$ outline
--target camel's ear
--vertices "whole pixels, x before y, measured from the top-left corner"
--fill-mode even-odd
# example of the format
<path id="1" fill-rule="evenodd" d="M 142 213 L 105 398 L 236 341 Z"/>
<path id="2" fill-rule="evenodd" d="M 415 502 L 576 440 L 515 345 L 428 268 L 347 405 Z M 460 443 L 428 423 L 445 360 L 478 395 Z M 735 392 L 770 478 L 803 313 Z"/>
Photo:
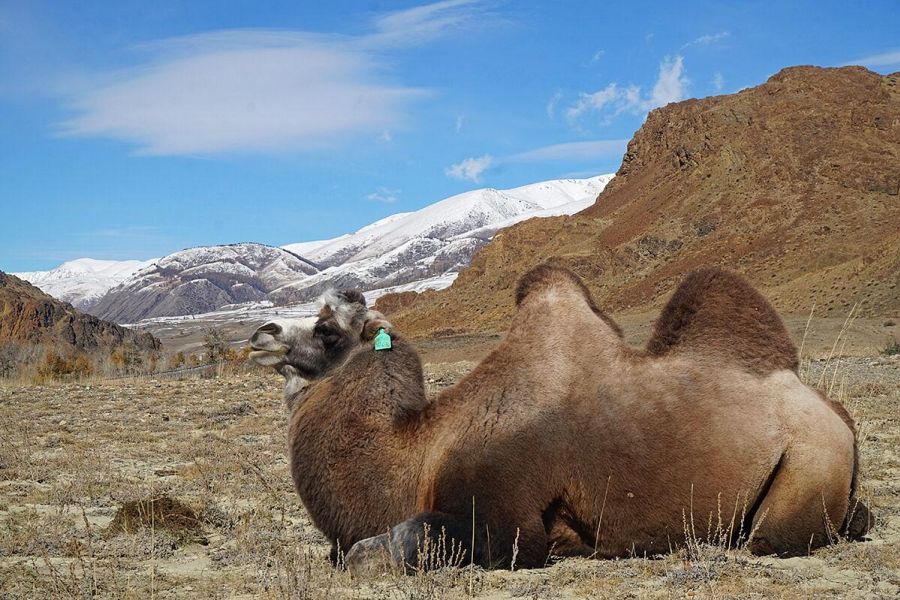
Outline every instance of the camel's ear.
<path id="1" fill-rule="evenodd" d="M 338 297 L 349 303 L 356 303 L 361 304 L 364 308 L 366 305 L 366 300 L 362 292 L 356 289 L 345 289 L 337 291 Z"/>
<path id="2" fill-rule="evenodd" d="M 372 311 L 376 316 L 369 318 L 365 323 L 361 335 L 361 340 L 364 342 L 372 342 L 380 329 L 384 329 L 387 334 L 393 336 L 393 328 L 392 324 L 379 314 Z"/>

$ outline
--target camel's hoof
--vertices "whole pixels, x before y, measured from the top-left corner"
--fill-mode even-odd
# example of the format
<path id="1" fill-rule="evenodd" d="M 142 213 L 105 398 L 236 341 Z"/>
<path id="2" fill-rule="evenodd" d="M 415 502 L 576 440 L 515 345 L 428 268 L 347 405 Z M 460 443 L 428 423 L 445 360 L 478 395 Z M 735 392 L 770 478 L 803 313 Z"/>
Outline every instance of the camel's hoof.
<path id="1" fill-rule="evenodd" d="M 402 562 L 395 559 L 391 551 L 389 534 L 385 533 L 380 535 L 364 539 L 354 544 L 344 558 L 344 563 L 348 571 L 356 577 L 377 575 L 402 569 Z"/>

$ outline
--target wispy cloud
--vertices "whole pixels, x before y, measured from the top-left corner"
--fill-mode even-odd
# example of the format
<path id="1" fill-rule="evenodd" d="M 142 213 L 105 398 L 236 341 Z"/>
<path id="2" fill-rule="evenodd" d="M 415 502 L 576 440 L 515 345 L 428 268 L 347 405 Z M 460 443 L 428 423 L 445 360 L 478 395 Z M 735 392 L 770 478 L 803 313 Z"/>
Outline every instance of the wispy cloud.
<path id="1" fill-rule="evenodd" d="M 518 153 L 505 158 L 502 162 L 538 162 L 560 160 L 582 161 L 621 156 L 627 147 L 628 139 L 616 139 L 612 140 L 603 140 L 572 142 L 550 145 L 527 151 Z"/>
<path id="2" fill-rule="evenodd" d="M 494 164 L 494 158 L 490 155 L 484 155 L 477 158 L 467 158 L 445 169 L 445 174 L 449 177 L 456 179 L 472 181 L 478 184 L 481 180 L 481 175 Z"/>
<path id="3" fill-rule="evenodd" d="M 730 36 L 730 32 L 726 31 L 722 31 L 714 34 L 706 34 L 682 45 L 682 50 L 693 46 L 707 46 L 722 41 Z"/>
<path id="4" fill-rule="evenodd" d="M 459 134 L 462 130 L 464 126 L 465 120 L 465 115 L 458 115 L 456 119 L 455 128 L 455 132 Z"/>
<path id="5" fill-rule="evenodd" d="M 611 83 L 604 88 L 592 93 L 581 93 L 578 100 L 565 111 L 566 118 L 571 121 L 575 121 L 584 115 L 591 112 L 606 112 L 606 121 L 626 111 L 636 111 L 641 105 L 640 86 L 630 85 L 624 88 L 615 83 Z"/>
<path id="6" fill-rule="evenodd" d="M 682 55 L 672 58 L 666 57 L 660 65 L 657 79 L 649 99 L 644 103 L 644 107 L 649 110 L 673 102 L 680 101 L 686 97 L 689 82 L 685 75 Z"/>
<path id="7" fill-rule="evenodd" d="M 487 155 L 477 158 L 468 158 L 446 169 L 445 173 L 450 177 L 480 183 L 483 175 L 492 168 L 505 164 L 562 161 L 581 162 L 611 158 L 617 158 L 623 155 L 627 146 L 628 140 L 624 139 L 613 139 L 562 143 L 545 146 L 501 157 Z"/>
<path id="8" fill-rule="evenodd" d="M 889 66 L 900 65 L 900 49 L 894 50 L 872 55 L 862 57 L 845 63 L 841 66 L 859 65 L 869 67 L 885 67 Z"/>
<path id="9" fill-rule="evenodd" d="M 641 87 L 633 84 L 622 86 L 615 82 L 609 84 L 604 88 L 592 93 L 581 93 L 577 101 L 566 109 L 565 114 L 569 122 L 576 123 L 588 114 L 599 114 L 601 124 L 607 124 L 622 113 L 639 114 L 669 103 L 685 99 L 690 81 L 686 78 L 683 57 L 679 55 L 672 57 L 665 57 L 660 64 L 656 80 L 649 94 L 643 94 Z"/>
<path id="10" fill-rule="evenodd" d="M 600 61 L 606 52 L 602 49 L 600 49 L 595 52 L 589 62 L 589 65 L 593 65 Z"/>
<path id="11" fill-rule="evenodd" d="M 379 187 L 376 191 L 369 194 L 365 197 L 367 200 L 372 201 L 391 204 L 396 202 L 399 198 L 401 190 L 397 189 L 391 189 L 383 187 Z"/>
<path id="12" fill-rule="evenodd" d="M 233 152 L 277 152 L 303 150 L 332 144 L 348 136 L 370 135 L 374 138 L 406 123 L 409 106 L 427 96 L 427 90 L 389 82 L 383 50 L 424 43 L 474 24 L 484 26 L 482 3 L 475 0 L 449 0 L 375 17 L 370 33 L 358 36 L 327 35 L 285 30 L 227 30 L 158 41 L 137 49 L 148 56 L 142 64 L 118 72 L 94 74 L 96 81 L 71 92 L 68 103 L 75 115 L 58 126 L 60 135 L 111 138 L 134 144 L 141 155 L 206 155 Z"/>
<path id="13" fill-rule="evenodd" d="M 443 36 L 452 31 L 468 30 L 488 26 L 494 26 L 503 22 L 501 18 L 489 11 L 481 0 L 444 0 L 434 3 L 393 12 L 376 18 L 374 22 L 375 32 L 364 39 L 365 43 L 375 45 L 411 46 L 421 44 Z"/>
<path id="14" fill-rule="evenodd" d="M 718 93 L 722 91 L 724 87 L 725 81 L 724 77 L 721 72 L 716 72 L 713 77 L 712 82 L 712 86 L 715 93 Z"/>
<path id="15" fill-rule="evenodd" d="M 563 96 L 561 92 L 556 92 L 551 98 L 548 102 L 546 106 L 546 112 L 549 118 L 554 119 L 556 114 L 557 104 L 562 100 Z"/>

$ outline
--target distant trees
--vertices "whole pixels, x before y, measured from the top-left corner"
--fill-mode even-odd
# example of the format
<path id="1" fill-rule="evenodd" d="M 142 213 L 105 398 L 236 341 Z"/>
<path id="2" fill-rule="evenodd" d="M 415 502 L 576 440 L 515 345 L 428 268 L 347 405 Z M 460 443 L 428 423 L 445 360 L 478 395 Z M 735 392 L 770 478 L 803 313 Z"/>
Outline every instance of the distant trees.
<path id="1" fill-rule="evenodd" d="M 216 326 L 205 329 L 203 346 L 205 350 L 205 358 L 207 363 L 212 364 L 218 363 L 227 360 L 229 345 L 225 337 L 224 331 Z"/>
<path id="2" fill-rule="evenodd" d="M 186 364 L 186 359 L 185 355 L 183 351 L 179 351 L 175 354 L 170 356 L 167 362 L 167 368 L 171 370 L 178 369 L 182 367 Z"/>
<path id="3" fill-rule="evenodd" d="M 142 351 L 132 342 L 127 342 L 119 346 L 111 353 L 110 358 L 112 364 L 119 373 L 127 375 L 131 375 L 140 373 L 144 362 L 144 356 Z"/>
<path id="4" fill-rule="evenodd" d="M 57 379 L 64 377 L 81 378 L 87 377 L 94 373 L 94 368 L 92 362 L 88 356 L 83 353 L 75 353 L 64 355 L 59 354 L 56 350 L 51 348 L 47 350 L 42 361 L 38 366 L 37 372 L 42 378 Z"/>

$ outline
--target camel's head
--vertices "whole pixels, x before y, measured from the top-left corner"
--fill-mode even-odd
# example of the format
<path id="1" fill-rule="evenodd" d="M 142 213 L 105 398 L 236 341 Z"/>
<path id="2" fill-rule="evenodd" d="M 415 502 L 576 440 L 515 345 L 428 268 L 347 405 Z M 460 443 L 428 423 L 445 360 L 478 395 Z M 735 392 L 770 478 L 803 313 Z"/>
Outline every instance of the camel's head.
<path id="1" fill-rule="evenodd" d="M 372 323 L 383 323 L 380 313 L 367 309 L 364 295 L 357 290 L 327 291 L 320 300 L 321 309 L 317 316 L 298 319 L 273 320 L 258 328 L 249 341 L 252 349 L 250 357 L 259 364 L 273 367 L 289 380 L 298 377 L 308 381 L 321 378 L 333 368 L 341 364 L 351 351 L 365 340 Z"/>

